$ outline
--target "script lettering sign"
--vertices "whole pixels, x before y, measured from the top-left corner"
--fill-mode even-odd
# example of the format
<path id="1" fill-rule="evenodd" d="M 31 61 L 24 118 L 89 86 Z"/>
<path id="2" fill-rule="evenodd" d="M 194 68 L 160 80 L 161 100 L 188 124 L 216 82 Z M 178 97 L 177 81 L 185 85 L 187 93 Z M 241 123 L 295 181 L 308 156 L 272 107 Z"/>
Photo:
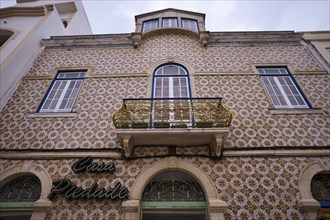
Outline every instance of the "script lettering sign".
<path id="1" fill-rule="evenodd" d="M 48 199 L 52 200 L 58 195 L 62 194 L 65 198 L 70 199 L 97 199 L 112 200 L 123 199 L 128 198 L 129 192 L 127 188 L 123 187 L 119 181 L 113 188 L 109 189 L 102 188 L 98 188 L 98 183 L 94 182 L 91 187 L 84 188 L 76 185 L 72 183 L 71 179 L 58 179 L 53 182 L 53 187 L 49 195 L 48 194 Z M 93 158 L 89 156 L 89 157 L 82 158 L 73 164 L 71 168 L 75 173 L 87 172 L 94 173 L 111 173 L 115 171 L 115 163 L 111 162 L 107 164 L 102 163 L 100 164 L 93 162 Z"/>

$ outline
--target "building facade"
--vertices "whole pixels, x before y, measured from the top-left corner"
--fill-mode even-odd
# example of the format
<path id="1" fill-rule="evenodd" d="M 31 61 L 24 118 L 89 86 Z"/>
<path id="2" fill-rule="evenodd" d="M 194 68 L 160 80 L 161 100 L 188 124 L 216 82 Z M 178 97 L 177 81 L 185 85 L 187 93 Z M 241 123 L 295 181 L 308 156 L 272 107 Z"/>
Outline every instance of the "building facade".
<path id="1" fill-rule="evenodd" d="M 136 31 L 128 34 L 91 35 L 52 37 L 41 41 L 44 48 L 2 110 L 1 127 L 1 168 L 0 185 L 2 218 L 12 219 L 15 214 L 28 219 L 220 219 L 302 219 L 329 218 L 330 128 L 330 88 L 329 65 L 316 50 L 311 51 L 311 43 L 303 38 L 303 33 L 286 32 L 210 32 L 205 29 L 205 14 L 173 9 L 166 9 L 136 16 Z"/>
<path id="2" fill-rule="evenodd" d="M 39 0 L 17 0 L 17 4 L 11 7 L 0 9 L 0 71 L 0 111 L 16 89 L 22 77 L 27 74 L 33 63 L 43 48 L 40 43 L 41 39 L 55 36 L 92 34 L 91 28 L 83 6 L 82 2 L 77 0 L 45 1 Z"/>

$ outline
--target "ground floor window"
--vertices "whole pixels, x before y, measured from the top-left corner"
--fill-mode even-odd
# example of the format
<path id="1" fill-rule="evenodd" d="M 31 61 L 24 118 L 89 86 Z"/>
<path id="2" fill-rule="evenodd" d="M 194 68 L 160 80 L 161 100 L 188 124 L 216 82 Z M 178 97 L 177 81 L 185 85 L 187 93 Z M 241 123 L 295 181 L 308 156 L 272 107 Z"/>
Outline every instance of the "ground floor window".
<path id="1" fill-rule="evenodd" d="M 29 220 L 33 213 L 33 203 L 39 199 L 41 192 L 41 185 L 40 181 L 36 176 L 30 175 L 25 175 L 27 176 L 22 176 L 14 179 L 10 181 L 0 188 L 0 220 L 14 220 L 18 219 L 23 220 Z"/>
<path id="2" fill-rule="evenodd" d="M 141 219 L 146 220 L 156 219 L 161 220 L 169 219 L 174 220 L 183 220 L 187 219 L 203 220 L 208 219 L 207 212 L 207 204 L 203 190 L 195 179 L 186 173 L 180 172 L 165 172 L 157 176 L 151 180 L 145 189 L 142 197 L 141 214 Z"/>

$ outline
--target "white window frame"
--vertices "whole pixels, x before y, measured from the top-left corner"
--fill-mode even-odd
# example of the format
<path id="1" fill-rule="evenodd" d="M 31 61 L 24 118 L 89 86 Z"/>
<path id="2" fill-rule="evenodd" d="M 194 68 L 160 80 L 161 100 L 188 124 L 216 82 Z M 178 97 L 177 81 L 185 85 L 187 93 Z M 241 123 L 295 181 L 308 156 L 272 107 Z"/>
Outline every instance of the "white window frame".
<path id="1" fill-rule="evenodd" d="M 162 18 L 162 27 L 165 28 L 177 28 L 178 26 L 178 18 L 173 17 L 170 17 L 166 18 Z M 168 26 L 165 26 L 165 21 L 168 21 Z"/>
<path id="2" fill-rule="evenodd" d="M 68 113 L 66 112 L 71 112 L 75 103 L 82 85 L 87 71 L 74 71 L 66 72 L 62 71 L 57 74 L 45 96 L 38 111 L 38 112 L 42 113 L 63 112 Z M 65 107 L 61 107 L 61 106 L 65 100 L 66 102 Z M 73 89 L 69 86 L 73 83 Z M 71 98 L 71 102 L 69 101 Z M 60 89 L 58 88 L 63 87 Z"/>
<path id="3" fill-rule="evenodd" d="M 190 96 L 190 88 L 188 72 L 182 67 L 178 65 L 174 64 L 168 64 L 170 65 L 165 65 L 161 67 L 157 68 L 157 69 L 154 75 L 154 79 L 153 96 L 155 98 L 189 98 Z M 156 89 L 158 88 L 156 82 L 159 79 L 161 79 L 162 86 L 160 87 L 161 89 L 161 94 L 163 94 L 163 80 L 164 78 L 168 78 L 169 80 L 169 96 L 167 97 L 156 97 Z M 178 74 L 174 74 L 168 75 L 163 73 L 164 69 L 168 66 L 174 66 L 178 67 Z M 181 82 L 181 78 L 185 78 L 186 82 L 187 96 L 183 96 L 181 90 L 182 89 Z M 179 96 L 175 96 L 174 91 L 174 78 L 178 79 L 179 81 Z M 183 70 L 184 74 L 180 74 L 179 72 Z M 156 74 L 160 71 L 162 71 L 162 73 L 160 74 Z"/>
<path id="4" fill-rule="evenodd" d="M 198 25 L 197 20 L 185 18 L 182 18 L 181 20 L 182 24 L 182 28 L 191 30 L 197 32 L 198 32 L 199 28 L 198 30 Z M 185 23 L 186 22 L 188 23 Z"/>
<path id="5" fill-rule="evenodd" d="M 144 21 L 143 24 L 143 32 L 146 32 L 151 31 L 158 28 L 159 26 L 159 19 L 154 19 L 152 20 Z"/>
<path id="6" fill-rule="evenodd" d="M 258 72 L 261 78 L 261 80 L 270 99 L 275 109 L 296 108 L 310 108 L 310 105 L 306 99 L 298 85 L 296 83 L 293 77 L 286 67 L 257 67 Z"/>

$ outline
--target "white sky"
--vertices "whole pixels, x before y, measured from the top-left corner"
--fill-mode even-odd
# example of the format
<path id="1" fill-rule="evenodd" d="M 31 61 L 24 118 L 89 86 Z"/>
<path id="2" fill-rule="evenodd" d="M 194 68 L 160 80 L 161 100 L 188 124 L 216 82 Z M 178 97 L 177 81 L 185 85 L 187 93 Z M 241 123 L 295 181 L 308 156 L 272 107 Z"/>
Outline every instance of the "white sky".
<path id="1" fill-rule="evenodd" d="M 252 1 L 246 0 L 201 0 L 197 1 L 185 0 L 181 1 L 177 0 L 169 0 L 165 1 L 157 0 L 146 0 L 142 1 L 138 0 L 82 0 L 94 34 L 129 33 L 133 32 L 135 23 L 134 16 L 136 15 L 166 8 L 174 8 L 198 12 L 206 14 L 206 29 L 209 31 L 275 31 L 284 30 L 307 31 L 330 30 L 330 0 L 256 0 Z M 15 4 L 15 0 L 0 0 L 1 8 L 10 6 Z"/>

